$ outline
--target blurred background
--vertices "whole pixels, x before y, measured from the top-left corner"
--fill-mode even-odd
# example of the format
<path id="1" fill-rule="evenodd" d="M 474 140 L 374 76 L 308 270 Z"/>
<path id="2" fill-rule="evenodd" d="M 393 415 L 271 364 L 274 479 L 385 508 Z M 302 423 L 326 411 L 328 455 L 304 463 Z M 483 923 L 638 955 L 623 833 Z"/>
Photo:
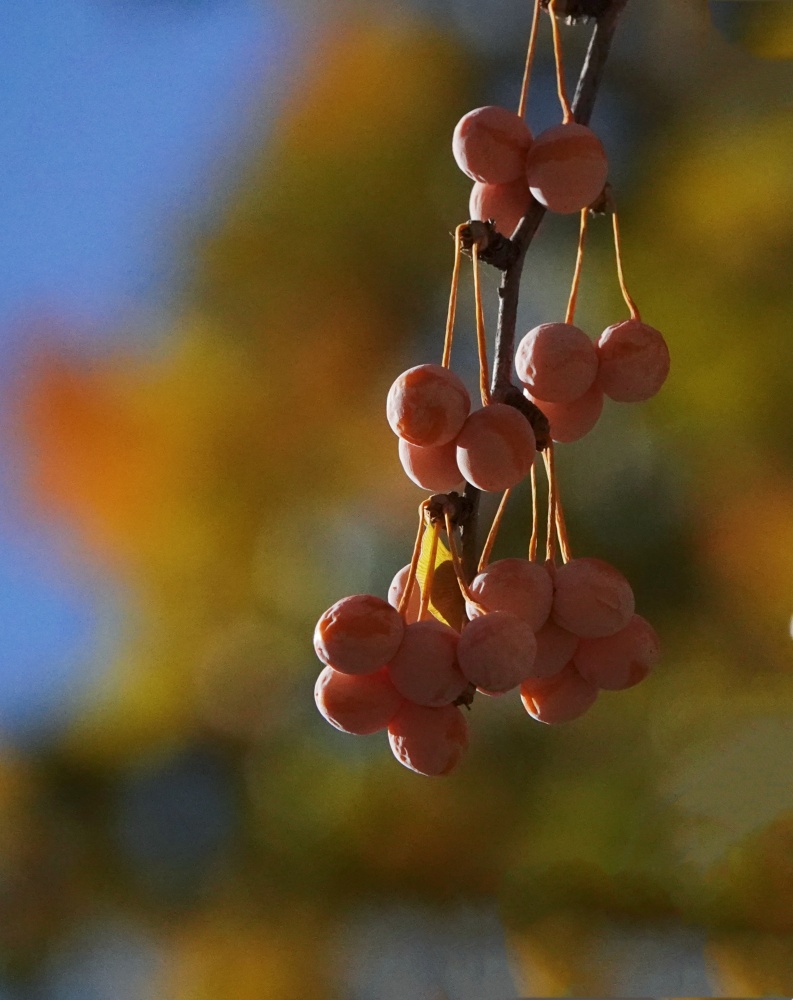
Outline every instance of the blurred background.
<path id="1" fill-rule="evenodd" d="M 525 0 L 5 0 L 0 13 L 0 379 L 0 1000 L 294 1000 L 441 1000 L 517 996 L 764 996 L 793 989 L 793 337 L 793 118 L 793 5 L 781 2 L 628 4 L 592 122 L 606 144 L 621 212 L 627 280 L 644 318 L 666 334 L 674 364 L 664 392 L 644 406 L 611 405 L 587 439 L 559 449 L 561 481 L 574 553 L 605 557 L 625 572 L 664 645 L 664 661 L 639 688 L 603 696 L 581 721 L 554 728 L 535 723 L 514 698 L 476 700 L 468 758 L 451 778 L 423 779 L 394 762 L 383 734 L 359 739 L 331 730 L 314 709 L 313 622 L 342 595 L 384 591 L 410 553 L 421 492 L 404 478 L 384 415 L 385 392 L 400 370 L 440 356 L 455 225 L 467 218 L 468 183 L 450 157 L 450 135 L 461 114 L 481 104 L 516 105 L 532 6 Z M 577 219 L 548 216 L 528 256 L 519 326 L 562 318 L 574 259 Z M 593 335 L 624 317 L 606 222 L 592 225 L 577 321 Z M 528 115 L 535 132 L 559 119 L 545 17 Z M 475 385 L 472 292 L 467 275 L 461 289 L 454 366 Z M 520 490 L 510 506 L 496 556 L 524 552 L 529 513 Z M 564 29 L 569 75 L 577 71 L 590 29 Z M 484 274 L 488 318 L 494 330 L 497 275 Z"/>

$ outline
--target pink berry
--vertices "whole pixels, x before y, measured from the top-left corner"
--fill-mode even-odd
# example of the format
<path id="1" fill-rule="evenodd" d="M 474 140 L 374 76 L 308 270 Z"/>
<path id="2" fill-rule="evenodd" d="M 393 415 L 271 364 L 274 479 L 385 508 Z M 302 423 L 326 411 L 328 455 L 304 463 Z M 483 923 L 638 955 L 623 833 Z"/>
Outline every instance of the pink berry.
<path id="1" fill-rule="evenodd" d="M 321 661 L 344 673 L 353 674 L 364 674 L 374 672 L 387 664 L 397 651 L 402 640 L 405 626 L 401 617 L 394 607 L 374 595 L 356 595 L 341 599 L 329 608 L 318 621 L 314 633 L 314 648 Z"/>
<path id="2" fill-rule="evenodd" d="M 568 403 L 556 403 L 543 401 L 531 395 L 527 389 L 523 393 L 540 408 L 549 421 L 552 440 L 561 443 L 571 443 L 584 437 L 596 424 L 602 411 L 604 399 L 603 392 L 596 380 L 580 398 Z"/>
<path id="3" fill-rule="evenodd" d="M 469 111 L 458 123 L 454 131 L 452 146 L 455 159 L 460 169 L 473 180 L 490 184 L 502 184 L 514 181 L 523 176 L 526 168 L 526 156 L 532 142 L 532 135 L 524 120 L 514 113 L 502 107 L 488 106 Z"/>
<path id="4" fill-rule="evenodd" d="M 581 640 L 573 659 L 576 668 L 581 675 L 599 688 L 607 690 L 621 690 L 629 688 L 643 680 L 660 659 L 660 642 L 657 634 L 651 625 L 642 617 L 634 614 L 626 626 L 614 634 L 606 637 Z"/>
<path id="5" fill-rule="evenodd" d="M 453 440 L 443 445 L 432 447 L 419 447 L 400 438 L 399 443 L 399 456 L 404 470 L 410 479 L 419 486 L 432 492 L 449 492 L 462 485 L 463 476 L 457 464 L 456 440 Z"/>
<path id="6" fill-rule="evenodd" d="M 537 679 L 533 678 L 523 683 L 521 687 L 521 699 L 526 710 L 532 717 L 545 724 L 555 724 L 573 720 L 584 714 L 594 703 L 598 694 L 598 688 L 578 674 L 571 662 L 553 677 Z"/>
<path id="7" fill-rule="evenodd" d="M 327 665 L 320 673 L 315 686 L 315 701 L 320 712 L 329 723 L 341 731 L 358 735 L 367 735 L 386 728 L 403 702 L 403 698 L 395 689 L 385 668 L 370 674 L 360 675 L 344 674 Z"/>
<path id="8" fill-rule="evenodd" d="M 596 638 L 612 635 L 627 625 L 634 612 L 634 596 L 629 583 L 619 571 L 604 561 L 594 558 L 581 558 L 572 560 L 556 570 L 552 618 L 557 624 L 581 638 Z"/>
<path id="9" fill-rule="evenodd" d="M 528 208 L 531 198 L 527 182 L 522 175 L 518 180 L 505 184 L 485 184 L 478 182 L 474 184 L 469 201 L 470 219 L 484 221 L 493 220 L 498 231 L 507 236 L 512 234 Z"/>
<path id="10" fill-rule="evenodd" d="M 392 384 L 387 397 L 387 415 L 390 426 L 396 435 L 412 444 L 422 447 L 436 447 L 452 441 L 458 434 L 470 410 L 470 398 L 465 387 L 458 377 L 447 368 L 439 365 L 427 364 L 414 367 L 403 373 Z"/>
<path id="11" fill-rule="evenodd" d="M 552 618 L 536 633 L 537 651 L 532 671 L 532 677 L 544 678 L 553 676 L 561 671 L 573 658 L 577 647 L 580 641 L 578 636 L 574 635 L 555 623 Z"/>
<path id="12" fill-rule="evenodd" d="M 584 331 L 568 323 L 546 323 L 533 328 L 523 337 L 518 346 L 515 359 L 515 366 L 518 377 L 535 399 L 550 402 L 571 402 L 580 398 L 593 385 L 598 369 L 598 357 L 593 344 Z"/>
<path id="13" fill-rule="evenodd" d="M 543 565 L 521 558 L 507 558 L 491 563 L 475 577 L 470 586 L 470 590 L 476 597 L 477 603 L 490 611 L 505 611 L 527 623 L 534 633 L 546 623 L 550 614 L 553 598 L 553 583 L 550 575 Z M 471 604 L 468 615 L 475 617 L 481 613 Z"/>
<path id="14" fill-rule="evenodd" d="M 572 122 L 551 127 L 536 137 L 526 159 L 526 175 L 531 192 L 538 201 L 554 212 L 568 214 L 580 211 L 596 200 L 603 190 L 608 175 L 608 161 L 601 142 L 592 130 L 577 123 Z"/>
<path id="15" fill-rule="evenodd" d="M 428 776 L 438 776 L 448 774 L 455 768 L 468 746 L 468 724 L 460 709 L 452 705 L 432 709 L 405 701 L 388 726 L 389 741 L 393 754 L 405 767 Z"/>
<path id="16" fill-rule="evenodd" d="M 500 491 L 515 485 L 527 475 L 533 463 L 536 449 L 534 433 L 527 419 L 516 408 L 500 403 L 494 403 L 470 414 L 457 439 L 457 463 L 466 480 L 482 491 Z"/>
<path id="17" fill-rule="evenodd" d="M 388 665 L 388 671 L 392 682 L 401 695 L 416 704 L 431 707 L 440 707 L 451 703 L 457 699 L 467 687 L 468 682 L 461 672 L 457 662 L 458 633 L 440 621 L 430 619 L 406 625 L 402 642 L 397 652 Z"/>
<path id="18" fill-rule="evenodd" d="M 608 327 L 601 335 L 597 342 L 596 349 L 599 359 L 597 381 L 604 393 L 617 402 L 637 402 L 649 399 L 659 391 L 669 373 L 670 359 L 668 348 L 662 334 L 654 328 L 635 319 L 631 319 Z"/>
<path id="19" fill-rule="evenodd" d="M 469 681 L 486 693 L 493 694 L 503 693 L 517 686 L 530 675 L 536 652 L 536 641 L 532 630 L 529 625 L 507 612 L 496 611 L 473 619 L 462 631 L 458 645 L 457 655 L 461 671 Z"/>

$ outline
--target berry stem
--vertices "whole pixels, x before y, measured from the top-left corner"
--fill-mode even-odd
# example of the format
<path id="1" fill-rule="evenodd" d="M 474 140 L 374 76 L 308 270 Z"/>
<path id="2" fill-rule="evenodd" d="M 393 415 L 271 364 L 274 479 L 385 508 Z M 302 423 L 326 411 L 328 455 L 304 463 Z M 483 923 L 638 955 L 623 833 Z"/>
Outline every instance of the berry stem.
<path id="1" fill-rule="evenodd" d="M 445 511 L 444 516 L 446 529 L 453 566 L 460 590 L 465 600 L 476 607 L 482 613 L 486 613 L 486 610 L 477 602 L 475 596 L 471 592 L 467 583 L 462 562 L 458 553 L 456 543 L 455 530 L 451 521 L 451 517 L 448 511 Z"/>
<path id="2" fill-rule="evenodd" d="M 481 572 L 488 565 L 490 558 L 503 517 L 507 501 L 512 489 L 506 489 L 502 497 L 495 515 L 480 558 L 478 566 L 478 572 Z"/>
<path id="3" fill-rule="evenodd" d="M 487 352 L 487 345 L 480 283 L 478 247 L 474 242 L 472 249 L 473 272 L 476 316 L 477 341 L 480 375 L 480 392 L 483 406 L 490 404 L 489 375 Z"/>
<path id="4" fill-rule="evenodd" d="M 633 320 L 641 321 L 640 313 L 635 303 L 628 290 L 625 282 L 621 249 L 621 243 L 618 219 L 616 208 L 614 208 L 612 218 L 616 263 L 619 282 L 621 291 L 625 302 L 631 314 Z"/>
<path id="5" fill-rule="evenodd" d="M 588 212 L 587 208 L 581 211 L 579 235 L 577 253 L 574 274 L 572 281 L 565 321 L 568 324 L 572 324 L 574 320 L 581 275 L 587 226 Z"/>
<path id="6" fill-rule="evenodd" d="M 449 367 L 450 363 L 456 307 L 458 294 L 459 277 L 461 261 L 461 231 L 465 228 L 465 224 L 461 224 L 456 228 L 454 236 L 455 240 L 455 253 L 451 286 L 444 343 L 442 359 L 441 363 L 443 367 Z"/>
<path id="7" fill-rule="evenodd" d="M 548 512 L 546 542 L 546 560 L 553 562 L 555 558 L 556 538 L 557 481 L 555 471 L 553 448 L 552 442 L 543 453 L 547 476 L 548 486 Z"/>
<path id="8" fill-rule="evenodd" d="M 564 75 L 564 68 L 561 42 L 556 12 L 556 6 L 557 0 L 549 0 L 548 9 L 551 20 L 551 25 L 553 37 L 553 43 L 556 68 L 558 96 L 562 107 L 563 117 L 563 123 L 567 124 L 573 120 L 573 113 L 569 102 Z"/>
<path id="9" fill-rule="evenodd" d="M 425 514 L 429 502 L 425 500 L 419 506 L 419 525 L 409 568 L 408 575 L 403 592 L 397 606 L 397 610 L 403 617 L 408 606 L 415 585 L 417 568 L 419 562 L 422 542 L 426 524 Z"/>
<path id="10" fill-rule="evenodd" d="M 529 547 L 529 553 L 528 557 L 530 561 L 535 561 L 537 553 L 539 528 L 537 478 L 536 463 L 532 463 L 530 476 L 531 482 L 532 512 L 532 530 Z"/>
<path id="11" fill-rule="evenodd" d="M 540 9 L 540 0 L 535 0 L 529 41 L 527 51 L 527 56 L 521 90 L 521 94 L 517 113 L 520 118 L 524 118 L 525 114 L 532 68 L 536 44 L 536 40 Z"/>
<path id="12" fill-rule="evenodd" d="M 566 563 L 570 561 L 572 557 L 570 545 L 560 496 L 557 491 L 556 506 L 556 528 L 563 562 Z"/>

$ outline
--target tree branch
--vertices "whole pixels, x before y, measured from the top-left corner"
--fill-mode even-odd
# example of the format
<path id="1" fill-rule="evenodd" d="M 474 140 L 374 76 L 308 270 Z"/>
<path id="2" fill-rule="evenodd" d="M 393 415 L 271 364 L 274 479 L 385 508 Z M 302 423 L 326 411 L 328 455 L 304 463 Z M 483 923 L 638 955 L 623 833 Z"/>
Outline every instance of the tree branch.
<path id="1" fill-rule="evenodd" d="M 510 240 L 499 239 L 478 253 L 481 260 L 503 270 L 499 293 L 500 299 L 491 390 L 492 401 L 505 401 L 515 390 L 512 381 L 516 326 L 520 284 L 526 254 L 547 210 L 533 196 L 527 210 Z M 628 0 L 610 0 L 595 19 L 595 24 L 576 89 L 572 105 L 574 120 L 582 124 L 589 124 L 618 21 Z M 473 503 L 473 513 L 462 532 L 463 558 L 467 565 L 476 564 L 478 491 L 466 484 L 466 495 Z"/>

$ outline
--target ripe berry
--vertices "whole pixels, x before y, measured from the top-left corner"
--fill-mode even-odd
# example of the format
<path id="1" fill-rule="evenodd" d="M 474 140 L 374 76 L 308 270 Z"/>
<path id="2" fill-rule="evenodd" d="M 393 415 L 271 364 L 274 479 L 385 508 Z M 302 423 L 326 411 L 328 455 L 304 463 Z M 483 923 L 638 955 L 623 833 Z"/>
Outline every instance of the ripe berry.
<path id="1" fill-rule="evenodd" d="M 388 726 L 389 742 L 394 756 L 405 766 L 419 773 L 429 776 L 438 776 L 450 773 L 458 763 L 468 745 L 468 723 L 459 708 L 449 705 L 439 708 L 428 708 L 405 701 Z"/>
<path id="2" fill-rule="evenodd" d="M 402 640 L 405 626 L 402 619 L 396 609 L 378 597 L 371 595 L 356 595 L 341 599 L 329 608 L 318 620 L 314 633 L 314 648 L 321 661 L 344 673 L 353 674 L 364 674 L 374 672 L 387 664 L 397 651 Z"/>
<path id="3" fill-rule="evenodd" d="M 608 172 L 607 158 L 601 142 L 590 128 L 574 122 L 552 126 L 536 137 L 526 160 L 526 175 L 531 192 L 537 200 L 554 212 L 568 214 L 580 211 L 596 200 L 603 190 Z"/>
<path id="4" fill-rule="evenodd" d="M 473 180 L 490 184 L 502 184 L 514 181 L 523 176 L 526 166 L 526 156 L 532 142 L 532 135 L 524 120 L 514 113 L 502 107 L 488 106 L 469 111 L 458 123 L 454 130 L 452 147 L 455 159 L 460 169 Z"/>
<path id="5" fill-rule="evenodd" d="M 494 403 L 472 413 L 467 419 L 457 439 L 457 463 L 466 480 L 482 491 L 500 491 L 516 485 L 528 474 L 533 463 L 536 449 L 534 434 L 528 421 L 516 408 L 500 403 Z"/>
<path id="6" fill-rule="evenodd" d="M 410 479 L 419 486 L 432 492 L 448 492 L 462 485 L 463 476 L 457 464 L 456 442 L 453 440 L 443 445 L 432 447 L 419 447 L 400 438 L 399 443 L 399 456 L 404 470 Z"/>
<path id="7" fill-rule="evenodd" d="M 553 598 L 553 583 L 550 575 L 544 566 L 526 559 L 508 558 L 491 563 L 475 577 L 470 586 L 471 591 L 478 603 L 489 611 L 505 611 L 527 623 L 533 632 L 537 632 L 546 622 L 550 614 Z M 480 614 L 473 605 L 468 605 L 469 616 L 475 617 Z"/>
<path id="8" fill-rule="evenodd" d="M 462 381 L 447 368 L 439 365 L 427 364 L 411 368 L 399 376 L 391 386 L 387 399 L 387 417 L 392 430 L 401 438 L 419 447 L 436 447 L 452 441 L 458 434 L 470 410 L 470 397 Z"/>
<path id="9" fill-rule="evenodd" d="M 439 707 L 450 704 L 460 696 L 467 686 L 468 682 L 461 672 L 457 662 L 458 635 L 453 629 L 439 621 L 427 619 L 406 626 L 402 642 L 397 652 L 388 665 L 388 671 L 392 682 L 401 695 L 416 704 L 431 707 Z"/>
<path id="10" fill-rule="evenodd" d="M 523 337 L 518 346 L 515 359 L 515 366 L 518 377 L 534 398 L 548 402 L 571 402 L 580 398 L 594 383 L 598 368 L 598 356 L 592 343 L 584 331 L 568 323 L 546 323 L 533 328 Z"/>
<path id="11" fill-rule="evenodd" d="M 591 387 L 579 398 L 570 402 L 560 403 L 544 401 L 534 397 L 528 390 L 523 391 L 525 395 L 540 408 L 549 421 L 552 440 L 561 443 L 570 443 L 581 439 L 595 426 L 602 412 L 604 396 L 597 379 Z"/>
<path id="12" fill-rule="evenodd" d="M 457 652 L 460 669 L 467 679 L 487 694 L 501 694 L 517 686 L 530 675 L 536 652 L 536 640 L 530 627 L 518 618 L 506 612 L 496 611 L 473 619 L 462 631 Z"/>
<path id="13" fill-rule="evenodd" d="M 627 625 L 634 612 L 634 596 L 629 583 L 619 571 L 604 561 L 594 558 L 581 558 L 572 560 L 556 570 L 552 618 L 559 625 L 581 638 L 596 638 L 612 635 Z"/>
<path id="14" fill-rule="evenodd" d="M 599 362 L 597 381 L 604 393 L 617 402 L 637 402 L 649 399 L 659 391 L 669 373 L 670 359 L 668 348 L 662 334 L 654 328 L 635 319 L 631 319 L 608 327 L 601 335 L 596 345 Z"/>
<path id="15" fill-rule="evenodd" d="M 576 668 L 582 676 L 601 689 L 610 690 L 621 690 L 629 688 L 643 680 L 660 659 L 660 643 L 657 633 L 643 617 L 634 614 L 626 626 L 615 634 L 606 637 L 581 640 L 573 659 Z"/>
<path id="16" fill-rule="evenodd" d="M 507 237 L 511 235 L 528 208 L 531 197 L 527 182 L 522 175 L 518 180 L 505 184 L 485 184 L 478 182 L 474 184 L 469 201 L 470 219 L 483 221 L 494 220 L 497 230 Z"/>
<path id="17" fill-rule="evenodd" d="M 555 724 L 573 720 L 584 714 L 596 700 L 599 688 L 579 675 L 571 662 L 558 673 L 551 677 L 538 679 L 532 678 L 521 685 L 521 699 L 526 710 L 532 717 L 545 724 Z"/>
<path id="18" fill-rule="evenodd" d="M 321 672 L 316 682 L 314 694 L 318 710 L 329 723 L 341 731 L 358 735 L 367 735 L 385 728 L 396 714 L 404 700 L 394 687 L 385 668 L 370 674 L 354 675 L 342 673 L 327 665 Z"/>

